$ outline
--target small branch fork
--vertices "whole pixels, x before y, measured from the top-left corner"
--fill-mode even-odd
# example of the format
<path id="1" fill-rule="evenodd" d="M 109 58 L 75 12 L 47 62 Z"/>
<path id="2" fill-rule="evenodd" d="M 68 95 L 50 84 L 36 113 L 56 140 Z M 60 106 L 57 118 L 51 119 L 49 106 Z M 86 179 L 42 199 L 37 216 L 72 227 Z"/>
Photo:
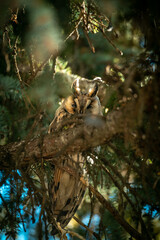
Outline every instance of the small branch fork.
<path id="1" fill-rule="evenodd" d="M 143 240 L 143 237 L 141 233 L 140 233 L 136 230 L 123 218 L 112 204 L 106 199 L 102 196 L 100 192 L 98 192 L 91 184 L 87 185 L 89 184 L 83 179 L 83 184 L 84 182 L 89 189 L 99 201 L 112 215 L 123 228 L 133 237 L 137 240 Z M 74 215 L 74 220 L 76 221 L 82 226 L 90 233 L 99 240 L 100 238 L 100 236 L 96 233 L 94 232 L 90 229 L 77 218 Z M 148 239 L 150 239 L 149 237 Z"/>
<path id="2" fill-rule="evenodd" d="M 95 237 L 96 237 L 97 240 L 100 240 L 100 236 L 96 233 L 93 231 L 87 226 L 76 217 L 74 215 L 73 219 L 83 227 L 91 234 Z"/>
<path id="3" fill-rule="evenodd" d="M 101 32 L 102 34 L 107 40 L 115 49 L 120 55 L 123 55 L 123 52 L 119 50 L 110 38 L 106 35 L 106 31 L 113 31 L 114 35 L 117 36 L 117 34 L 113 29 L 111 26 L 111 22 L 110 21 L 105 15 L 100 14 L 97 8 L 98 7 L 92 4 L 94 3 L 86 5 L 85 1 L 84 0 L 80 6 L 80 4 L 76 4 L 75 9 L 76 7 L 79 12 L 79 16 L 77 20 L 75 21 L 75 25 L 74 29 L 67 37 L 65 41 L 66 41 L 74 34 L 76 34 L 76 38 L 78 41 L 79 37 L 79 28 L 81 24 L 82 28 L 82 29 L 85 35 L 89 45 L 93 53 L 95 53 L 95 49 L 93 44 L 89 36 L 89 32 L 94 33 L 94 30 L 97 29 L 97 31 Z M 107 25 L 105 23 L 106 21 Z"/>
<path id="4" fill-rule="evenodd" d="M 24 84 L 26 84 L 22 79 L 18 65 L 17 58 L 17 46 L 19 37 L 17 36 L 13 45 L 12 46 L 8 31 L 6 28 L 3 35 L 3 49 L 5 49 L 6 41 L 7 39 L 8 45 L 10 49 L 13 53 L 13 57 L 15 68 L 15 72 L 16 70 L 17 77 L 20 83 L 21 91 L 22 95 L 25 105 L 28 110 L 29 111 L 30 111 L 29 108 L 29 104 L 34 110 L 34 106 L 33 106 L 29 97 L 26 93 L 25 89 L 24 88 Z M 3 51 L 6 61 L 7 67 L 7 71 L 10 71 L 10 65 L 9 56 L 5 54 L 5 50 Z"/>
<path id="5" fill-rule="evenodd" d="M 113 207 L 110 202 L 103 197 L 92 185 L 89 185 L 89 187 L 90 191 L 94 194 L 99 201 L 112 215 L 123 228 L 133 237 L 137 240 L 143 240 L 143 236 L 130 225 L 125 219 L 121 217 L 119 213 L 116 209 L 116 208 Z"/>
<path id="6" fill-rule="evenodd" d="M 120 192 L 120 194 L 124 196 L 125 197 L 127 201 L 130 205 L 135 213 L 139 218 L 141 225 L 142 231 L 145 231 L 146 236 L 147 234 L 148 240 L 150 237 L 149 232 L 148 232 L 144 222 L 141 216 L 141 212 L 138 208 L 138 202 L 136 198 L 136 195 L 132 188 L 130 186 L 125 180 L 119 171 L 108 161 L 104 158 L 99 157 L 101 158 L 99 159 L 98 159 L 101 165 L 101 167 L 104 171 L 109 177 Z M 135 205 L 134 203 L 124 190 L 124 186 L 131 192 L 134 197 L 136 201 L 137 204 Z M 95 160 L 96 163 L 97 159 L 95 157 L 95 155 L 91 154 L 91 158 Z M 109 170 L 106 166 L 108 166 L 111 168 L 112 172 L 112 174 Z M 121 182 L 121 184 L 116 180 L 117 176 Z"/>

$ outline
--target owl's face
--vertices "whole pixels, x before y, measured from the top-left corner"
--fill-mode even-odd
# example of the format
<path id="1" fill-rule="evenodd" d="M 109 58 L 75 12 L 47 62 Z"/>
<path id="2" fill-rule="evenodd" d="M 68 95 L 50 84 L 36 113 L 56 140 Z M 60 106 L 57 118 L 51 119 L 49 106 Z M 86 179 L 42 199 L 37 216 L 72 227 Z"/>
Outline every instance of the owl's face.
<path id="1" fill-rule="evenodd" d="M 65 101 L 64 103 L 64 107 L 68 113 L 73 114 L 93 114 L 97 115 L 101 114 L 101 108 L 100 104 L 99 99 L 97 96 L 98 87 L 97 83 L 82 81 L 75 80 L 72 85 L 73 95 L 68 97 Z"/>
<path id="2" fill-rule="evenodd" d="M 98 87 L 97 83 L 90 81 L 85 80 L 81 81 L 75 80 L 72 85 L 73 95 L 70 96 L 64 100 L 62 104 L 57 110 L 54 118 L 49 127 L 48 133 L 52 132 L 56 127 L 55 128 L 56 123 L 58 123 L 64 119 L 68 118 L 69 117 L 74 114 L 85 114 L 102 115 L 101 105 L 99 99 L 97 95 Z"/>

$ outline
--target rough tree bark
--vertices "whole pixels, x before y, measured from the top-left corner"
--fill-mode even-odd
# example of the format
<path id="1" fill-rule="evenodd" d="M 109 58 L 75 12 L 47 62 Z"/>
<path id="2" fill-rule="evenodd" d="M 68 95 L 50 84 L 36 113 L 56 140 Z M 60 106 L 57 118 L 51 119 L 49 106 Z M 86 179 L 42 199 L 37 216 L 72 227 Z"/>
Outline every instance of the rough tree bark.
<path id="1" fill-rule="evenodd" d="M 128 107 L 120 111 L 116 110 L 108 113 L 107 117 L 95 116 L 87 116 L 79 118 L 75 117 L 70 120 L 69 125 L 74 123 L 74 127 L 61 129 L 53 134 L 47 134 L 33 138 L 29 140 L 23 140 L 19 142 L 11 143 L 0 147 L 0 170 L 13 167 L 14 168 L 24 167 L 30 163 L 37 161 L 46 160 L 53 159 L 56 163 L 56 158 L 65 152 L 66 153 L 77 152 L 81 152 L 97 146 L 107 143 L 111 138 L 117 134 L 123 133 L 127 127 L 127 121 L 126 121 L 129 109 Z"/>

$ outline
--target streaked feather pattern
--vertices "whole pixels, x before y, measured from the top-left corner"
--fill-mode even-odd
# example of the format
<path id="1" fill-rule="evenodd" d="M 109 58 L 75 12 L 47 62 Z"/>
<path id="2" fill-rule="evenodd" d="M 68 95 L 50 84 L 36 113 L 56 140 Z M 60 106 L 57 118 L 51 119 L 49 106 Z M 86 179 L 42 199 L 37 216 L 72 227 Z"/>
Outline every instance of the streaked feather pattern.
<path id="1" fill-rule="evenodd" d="M 54 175 L 52 183 L 50 183 L 49 188 L 49 193 L 52 200 L 51 209 L 52 214 L 55 220 L 60 223 L 61 228 L 63 228 L 67 225 L 74 215 L 82 201 L 83 197 L 85 193 L 86 187 L 85 181 L 83 181 L 83 174 L 84 158 L 81 153 L 75 153 L 67 156 L 65 155 L 60 157 L 59 165 L 56 165 L 54 171 Z M 102 115 L 101 106 L 99 99 L 97 96 L 98 86 L 97 84 L 90 81 L 85 81 L 75 80 L 72 85 L 73 94 L 64 100 L 60 107 L 56 111 L 55 117 L 51 123 L 48 132 L 50 133 L 56 130 L 56 124 L 70 117 L 74 114 L 89 114 Z M 58 231 L 56 226 L 53 226 L 52 235 L 56 234 Z"/>

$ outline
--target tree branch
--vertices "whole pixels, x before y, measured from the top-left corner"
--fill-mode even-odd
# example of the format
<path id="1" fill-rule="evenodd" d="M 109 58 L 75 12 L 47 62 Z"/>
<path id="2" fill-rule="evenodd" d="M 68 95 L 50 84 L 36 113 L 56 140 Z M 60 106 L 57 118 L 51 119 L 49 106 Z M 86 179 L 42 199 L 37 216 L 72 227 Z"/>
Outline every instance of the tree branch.
<path id="1" fill-rule="evenodd" d="M 25 168 L 36 162 L 46 161 L 50 161 L 55 164 L 58 164 L 59 157 L 64 154 L 79 152 L 82 152 L 89 149 L 106 143 L 112 139 L 116 135 L 122 134 L 127 131 L 128 135 L 132 133 L 133 124 L 135 127 L 136 115 L 134 109 L 136 102 L 132 101 L 127 103 L 124 107 L 119 110 L 109 112 L 106 117 L 90 115 L 82 116 L 75 116 L 66 122 L 61 122 L 61 129 L 59 126 L 58 131 L 55 131 L 51 134 L 46 134 L 42 136 L 37 137 L 30 140 L 27 139 L 17 143 L 11 143 L 5 146 L 0 146 L 0 170 L 12 169 Z M 95 189 L 90 185 L 89 186 L 90 190 L 97 198 L 102 204 L 114 217 L 125 230 L 133 237 L 138 240 L 142 239 L 142 235 L 137 231 L 122 218 L 117 210 Z"/>
<path id="2" fill-rule="evenodd" d="M 75 123 L 74 129 L 73 127 L 64 128 L 52 134 L 48 134 L 28 140 L 27 141 L 23 140 L 19 142 L 9 144 L 4 146 L 0 146 L 0 169 L 17 168 L 26 167 L 31 164 L 42 160 L 51 161 L 56 163 L 56 159 L 65 152 L 65 153 L 81 152 L 97 146 L 102 145 L 109 141 L 112 137 L 125 131 L 129 122 L 127 124 L 127 116 L 129 113 L 130 106 L 120 111 L 113 111 L 109 113 L 106 118 L 99 116 L 88 116 L 82 117 L 82 121 L 78 121 L 78 124 L 76 124 L 77 118 L 76 116 L 72 118 L 70 122 Z"/>
<path id="3" fill-rule="evenodd" d="M 125 219 L 121 217 L 119 213 L 116 209 L 116 208 L 113 207 L 110 202 L 105 199 L 97 190 L 90 185 L 89 184 L 89 188 L 91 191 L 101 203 L 112 215 L 121 226 L 133 237 L 138 240 L 142 240 L 143 238 L 144 237 L 129 224 L 128 223 Z"/>

